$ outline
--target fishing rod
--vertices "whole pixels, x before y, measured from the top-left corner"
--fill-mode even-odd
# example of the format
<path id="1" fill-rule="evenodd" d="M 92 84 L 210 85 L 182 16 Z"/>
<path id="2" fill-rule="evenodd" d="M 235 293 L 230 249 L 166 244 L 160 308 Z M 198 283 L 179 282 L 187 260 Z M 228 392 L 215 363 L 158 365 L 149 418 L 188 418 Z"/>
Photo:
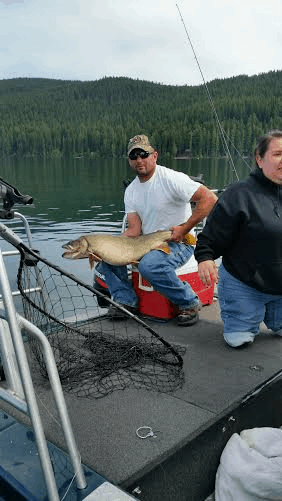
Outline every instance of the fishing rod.
<path id="1" fill-rule="evenodd" d="M 223 146 L 231 163 L 233 171 L 236 176 L 239 182 L 239 177 L 232 158 L 226 139 L 227 138 L 230 142 L 236 151 L 249 168 L 250 169 L 249 165 L 242 156 L 230 139 L 224 130 L 219 119 L 214 103 L 207 84 L 202 70 L 199 62 L 193 45 L 190 37 L 184 20 L 179 7 L 176 2 L 176 6 L 178 10 L 180 18 L 182 22 L 195 59 L 202 78 L 207 95 L 213 112 L 215 116 L 216 122 L 220 132 Z"/>

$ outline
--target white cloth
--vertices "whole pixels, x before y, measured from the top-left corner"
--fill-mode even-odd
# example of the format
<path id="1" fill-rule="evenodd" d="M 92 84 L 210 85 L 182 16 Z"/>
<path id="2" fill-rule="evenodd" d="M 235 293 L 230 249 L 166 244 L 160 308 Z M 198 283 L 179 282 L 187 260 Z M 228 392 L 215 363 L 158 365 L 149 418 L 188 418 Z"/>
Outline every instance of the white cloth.
<path id="1" fill-rule="evenodd" d="M 215 501 L 282 501 L 282 429 L 270 428 L 264 428 L 256 428 L 242 431 L 240 435 L 236 433 L 231 437 L 222 453 L 221 458 L 216 477 L 215 496 Z"/>
<path id="2" fill-rule="evenodd" d="M 187 221 L 192 214 L 190 202 L 191 198 L 201 184 L 192 180 L 189 176 L 181 172 L 175 171 L 166 167 L 157 165 L 154 174 L 148 181 L 141 183 L 137 176 L 126 189 L 124 200 L 126 213 L 137 213 L 142 221 L 142 230 L 143 234 L 151 233 L 160 230 L 166 230 L 173 226 L 181 224 Z"/>

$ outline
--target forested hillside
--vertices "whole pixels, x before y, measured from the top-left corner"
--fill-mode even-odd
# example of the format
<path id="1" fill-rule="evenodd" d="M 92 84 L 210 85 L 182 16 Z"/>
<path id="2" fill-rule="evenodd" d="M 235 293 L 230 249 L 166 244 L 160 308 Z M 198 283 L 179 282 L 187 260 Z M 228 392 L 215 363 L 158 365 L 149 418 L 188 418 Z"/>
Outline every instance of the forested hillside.
<path id="1" fill-rule="evenodd" d="M 181 155 L 187 150 L 194 156 L 221 156 L 225 154 L 218 128 L 204 86 L 171 86 L 121 77 L 112 77 L 90 82 L 51 80 L 47 79 L 23 78 L 0 81 L 0 155 L 23 155 L 58 156 L 67 154 L 76 155 L 117 157 L 124 156 L 128 139 L 138 133 L 145 133 L 151 138 L 152 142 L 162 153 L 170 156 Z M 252 152 L 255 139 L 270 128 L 282 128 L 282 71 L 274 71 L 250 77 L 243 75 L 227 79 L 215 80 L 208 84 L 209 91 L 222 126 L 227 135 L 242 155 L 248 155 Z"/>

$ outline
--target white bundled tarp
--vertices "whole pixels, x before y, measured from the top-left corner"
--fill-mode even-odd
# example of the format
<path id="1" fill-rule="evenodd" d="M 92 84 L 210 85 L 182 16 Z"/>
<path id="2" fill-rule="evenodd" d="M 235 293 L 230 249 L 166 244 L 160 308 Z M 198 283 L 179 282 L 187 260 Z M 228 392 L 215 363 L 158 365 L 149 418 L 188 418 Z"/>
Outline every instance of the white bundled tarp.
<path id="1" fill-rule="evenodd" d="M 231 436 L 221 456 L 220 464 L 217 470 L 215 492 L 215 501 L 282 501 L 282 428 L 256 428 L 242 431 L 239 435 L 236 433 Z"/>

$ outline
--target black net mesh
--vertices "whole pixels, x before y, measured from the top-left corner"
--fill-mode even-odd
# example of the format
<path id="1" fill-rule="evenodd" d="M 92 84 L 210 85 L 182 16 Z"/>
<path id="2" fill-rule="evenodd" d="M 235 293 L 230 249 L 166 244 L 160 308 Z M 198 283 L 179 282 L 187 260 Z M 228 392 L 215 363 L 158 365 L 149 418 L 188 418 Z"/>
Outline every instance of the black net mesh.
<path id="1" fill-rule="evenodd" d="M 23 245 L 20 250 L 21 258 L 18 274 L 18 286 L 22 296 L 25 317 L 44 332 L 52 347 L 61 381 L 65 390 L 73 392 L 78 396 L 99 398 L 108 394 L 115 390 L 120 390 L 130 386 L 165 392 L 174 391 L 183 384 L 182 356 L 184 351 L 180 346 L 173 346 L 166 341 L 153 329 L 139 318 L 129 313 L 124 320 L 116 319 L 108 313 L 108 306 L 114 303 L 105 295 L 49 262 Z M 42 376 L 47 379 L 47 373 L 42 353 L 37 340 L 29 339 L 31 351 L 37 362 Z M 100 307 L 97 300 L 97 295 L 107 307 Z"/>

